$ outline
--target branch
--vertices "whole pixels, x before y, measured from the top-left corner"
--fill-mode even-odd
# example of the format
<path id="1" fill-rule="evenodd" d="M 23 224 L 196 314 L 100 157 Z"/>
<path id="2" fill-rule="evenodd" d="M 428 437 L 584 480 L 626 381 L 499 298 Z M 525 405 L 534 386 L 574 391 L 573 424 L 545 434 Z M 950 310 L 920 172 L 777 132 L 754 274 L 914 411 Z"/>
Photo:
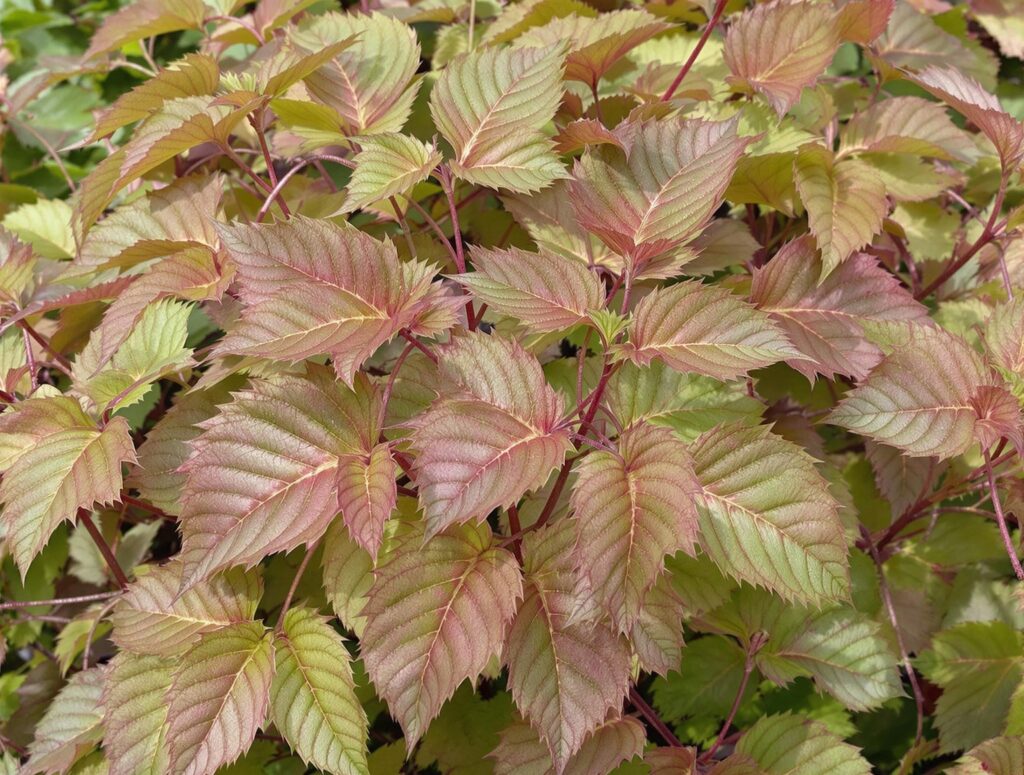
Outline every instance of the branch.
<path id="1" fill-rule="evenodd" d="M 0 611 L 12 610 L 36 607 L 39 606 L 58 606 L 97 601 L 109 599 L 109 598 L 119 596 L 121 592 L 105 592 L 64 598 L 58 598 L 33 601 L 11 601 L 0 603 Z"/>
<path id="2" fill-rule="evenodd" d="M 275 628 L 275 632 L 281 632 L 284 624 L 285 615 L 289 609 L 298 586 L 311 559 L 321 539 L 316 539 L 318 540 L 308 545 L 306 553 L 299 565 L 283 603 Z"/>

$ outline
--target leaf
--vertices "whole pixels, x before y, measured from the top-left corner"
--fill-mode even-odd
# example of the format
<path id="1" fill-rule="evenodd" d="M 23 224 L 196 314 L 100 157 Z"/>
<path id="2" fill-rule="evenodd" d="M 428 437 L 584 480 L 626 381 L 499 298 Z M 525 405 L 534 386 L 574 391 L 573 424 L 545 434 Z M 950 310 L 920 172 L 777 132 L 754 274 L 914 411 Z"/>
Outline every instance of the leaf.
<path id="1" fill-rule="evenodd" d="M 1024 125 L 1005 111 L 996 97 L 985 90 L 977 80 L 952 67 L 930 66 L 916 75 L 913 79 L 917 84 L 955 109 L 978 128 L 993 143 L 1004 169 L 1008 171 L 1017 167 L 1024 156 Z"/>
<path id="2" fill-rule="evenodd" d="M 628 632 L 639 618 L 645 598 L 664 569 L 664 557 L 682 550 L 692 553 L 697 536 L 697 513 L 692 501 L 698 487 L 689 462 L 686 446 L 667 429 L 648 425 L 636 425 L 619 435 L 616 454 L 599 450 L 588 455 L 577 468 L 577 477 L 571 501 L 583 566 L 589 576 L 595 596 L 602 603 L 621 632 Z"/>
<path id="3" fill-rule="evenodd" d="M 808 214 L 809 226 L 822 254 L 822 280 L 854 252 L 870 242 L 880 229 L 887 210 L 884 185 L 871 168 L 854 159 L 836 159 L 830 150 L 818 145 L 807 145 L 800 149 L 794 162 L 794 172 L 797 189 Z"/>
<path id="4" fill-rule="evenodd" d="M 98 743 L 102 735 L 101 723 L 103 716 L 100 702 L 105 678 L 105 668 L 98 667 L 76 673 L 61 690 L 50 704 L 35 730 L 35 737 L 28 750 L 29 760 L 19 771 L 22 775 L 50 774 L 67 771 L 72 765 Z"/>
<path id="5" fill-rule="evenodd" d="M 143 123 L 138 126 L 129 141 L 99 163 L 83 181 L 77 193 L 73 225 L 76 235 L 84 236 L 117 193 L 130 183 L 177 155 L 205 142 L 225 142 L 232 131 L 245 116 L 244 110 L 220 102 L 213 96 L 194 96 L 167 101 Z"/>
<path id="6" fill-rule="evenodd" d="M 871 767 L 855 747 L 845 743 L 819 722 L 802 720 L 799 716 L 787 713 L 763 717 L 749 728 L 736 746 L 736 753 L 753 759 L 766 775 L 784 775 L 797 772 L 801 775 L 871 775 Z"/>
<path id="7" fill-rule="evenodd" d="M 1024 741 L 1019 737 L 997 737 L 979 744 L 967 752 L 950 772 L 950 775 L 1010 775 L 1024 769 Z"/>
<path id="8" fill-rule="evenodd" d="M 955 125 L 941 105 L 916 97 L 894 97 L 877 102 L 852 117 L 841 132 L 840 156 L 849 153 L 896 153 L 928 156 L 945 160 L 970 160 L 976 153 L 976 148 L 969 135 Z"/>
<path id="9" fill-rule="evenodd" d="M 562 775 L 586 775 L 611 772 L 620 764 L 642 753 L 645 740 L 645 731 L 639 722 L 631 718 L 611 719 L 595 729 L 561 771 Z M 552 764 L 547 749 L 530 726 L 523 721 L 515 721 L 502 732 L 501 742 L 488 757 L 494 760 L 494 775 L 552 775 L 558 771 Z"/>
<path id="10" fill-rule="evenodd" d="M 89 48 L 84 55 L 86 59 L 118 49 L 126 44 L 146 38 L 171 32 L 201 27 L 205 14 L 205 9 L 201 0 L 182 0 L 169 5 L 159 0 L 136 0 L 106 18 L 100 28 L 92 38 Z"/>
<path id="11" fill-rule="evenodd" d="M 464 680 L 474 681 L 500 650 L 522 591 L 522 582 L 514 556 L 495 545 L 489 526 L 468 524 L 451 527 L 424 542 L 422 532 L 412 532 L 395 547 L 377 570 L 364 612 L 367 622 L 362 639 L 362 656 L 375 687 L 403 728 L 410 748 L 423 735 L 429 723 Z"/>
<path id="12" fill-rule="evenodd" d="M 874 472 L 879 491 L 891 504 L 893 517 L 899 517 L 920 498 L 930 493 L 942 469 L 935 458 L 927 458 L 907 457 L 893 447 L 869 441 L 865 444 L 865 452 Z"/>
<path id="13" fill-rule="evenodd" d="M 756 418 L 765 408 L 760 402 L 748 396 L 742 383 L 728 384 L 698 374 L 684 374 L 674 370 L 660 360 L 654 360 L 646 367 L 640 367 L 628 362 L 624 362 L 609 381 L 605 394 L 608 407 L 623 426 L 643 422 L 670 427 L 676 435 L 691 442 L 701 433 L 721 423 Z"/>
<path id="14" fill-rule="evenodd" d="M 531 253 L 518 248 L 474 248 L 471 254 L 474 271 L 454 278 L 469 288 L 474 296 L 499 313 L 518 318 L 533 332 L 552 332 L 585 322 L 588 311 L 602 308 L 604 301 L 604 290 L 597 276 L 584 264 L 544 252 Z"/>
<path id="15" fill-rule="evenodd" d="M 84 350 L 76 359 L 72 373 L 75 391 L 89 397 L 95 406 L 112 410 L 129 406 L 142 399 L 150 384 L 166 374 L 181 370 L 192 364 L 192 349 L 184 347 L 188 332 L 188 319 L 191 307 L 171 299 L 163 299 L 144 308 L 130 332 L 111 354 L 108 361 L 102 357 L 102 329 L 98 330 Z"/>
<path id="16" fill-rule="evenodd" d="M 772 434 L 766 427 L 730 424 L 703 434 L 691 449 L 695 472 L 704 490 L 697 500 L 701 521 L 702 546 L 723 572 L 741 580 L 768 588 L 788 600 L 816 604 L 845 598 L 850 593 L 846 544 L 836 505 L 825 481 L 813 466 L 812 458 L 800 448 Z"/>
<path id="17" fill-rule="evenodd" d="M 474 51 L 448 65 L 433 87 L 430 97 L 431 115 L 435 125 L 452 147 L 455 155 L 449 164 L 455 175 L 471 183 L 491 188 L 501 188 L 521 193 L 530 193 L 544 188 L 567 175 L 553 150 L 553 143 L 541 130 L 553 117 L 562 94 L 561 75 L 565 55 L 562 45 L 542 48 L 508 49 L 490 48 Z"/>
<path id="18" fill-rule="evenodd" d="M 8 546 L 24 578 L 33 559 L 45 546 L 51 535 L 62 522 L 75 519 L 78 509 L 110 504 L 119 498 L 122 483 L 121 464 L 135 462 L 135 453 L 127 422 L 121 417 L 113 417 L 101 431 L 83 412 L 75 399 L 63 396 L 25 400 L 0 415 L 0 435 L 14 434 L 25 443 L 4 460 L 4 475 L 0 487 L 0 500 L 4 505 L 2 516 Z"/>
<path id="19" fill-rule="evenodd" d="M 581 750 L 588 736 L 602 724 L 609 711 L 620 706 L 629 685 L 629 652 L 621 638 L 603 621 L 571 621 L 587 608 L 590 594 L 581 583 L 574 526 L 567 520 L 530 533 L 523 540 L 524 570 L 526 577 L 525 594 L 507 638 L 504 657 L 509 670 L 508 683 L 517 707 L 546 744 L 557 773 L 564 772 L 574 754 Z"/>
<path id="20" fill-rule="evenodd" d="M 354 138 L 361 148 L 352 160 L 355 165 L 348 187 L 343 212 L 353 212 L 390 197 L 406 194 L 412 187 L 426 179 L 442 160 L 441 154 L 433 145 L 427 146 L 416 138 L 397 133 L 387 133 Z"/>
<path id="21" fill-rule="evenodd" d="M 934 635 L 930 649 L 917 657 L 916 666 L 927 679 L 944 690 L 936 706 L 935 716 L 943 752 L 970 748 L 985 740 L 1003 734 L 1014 693 L 1024 676 L 1024 643 L 1019 632 L 1001 621 L 962 623 Z"/>
<path id="22" fill-rule="evenodd" d="M 246 304 L 240 320 L 214 350 L 215 355 L 238 354 L 295 362 L 324 352 L 331 355 L 337 375 L 350 386 L 357 369 L 374 351 L 404 328 L 415 328 L 420 317 L 438 303 L 446 309 L 438 293 L 441 287 L 430 284 L 435 268 L 419 262 L 400 262 L 392 242 L 381 242 L 351 227 L 338 227 L 331 222 L 296 216 L 287 222 L 260 226 L 242 225 L 219 227 L 225 247 L 236 264 L 240 296 Z"/>
<path id="23" fill-rule="evenodd" d="M 494 769 L 486 757 L 499 742 L 499 732 L 511 722 L 514 712 L 511 696 L 506 692 L 501 692 L 486 700 L 481 699 L 470 684 L 464 682 L 452 699 L 446 702 L 439 716 L 432 722 L 415 755 L 416 765 L 422 768 L 432 766 L 443 772 L 456 772 L 462 775 L 490 775 Z"/>
<path id="24" fill-rule="evenodd" d="M 365 617 L 361 615 L 373 578 L 374 559 L 351 538 L 347 529 L 339 519 L 331 523 L 324 537 L 322 560 L 324 591 L 335 613 L 344 626 L 361 637 L 365 626 Z"/>
<path id="25" fill-rule="evenodd" d="M 493 44 L 507 43 L 517 39 L 524 32 L 532 28 L 543 26 L 553 19 L 574 15 L 596 17 L 598 12 L 592 7 L 578 0 L 527 0 L 524 2 L 505 6 L 500 14 L 488 27 L 483 35 L 482 42 Z"/>
<path id="26" fill-rule="evenodd" d="M 168 100 L 213 94 L 218 84 L 220 73 L 219 65 L 215 59 L 205 54 L 194 53 L 170 64 L 156 75 L 122 95 L 100 114 L 89 137 L 83 144 L 93 143 L 111 134 L 118 129 L 132 123 L 145 120 Z"/>
<path id="27" fill-rule="evenodd" d="M 262 593 L 262 585 L 256 573 L 233 569 L 196 584 L 179 595 L 183 570 L 183 564 L 176 559 L 164 565 L 153 567 L 147 566 L 118 601 L 111 615 L 114 628 L 111 638 L 120 648 L 137 654 L 165 657 L 179 657 L 198 642 L 200 636 L 252 618 Z"/>
<path id="28" fill-rule="evenodd" d="M 867 254 L 855 253 L 817 285 L 815 280 L 824 273 L 811 238 L 806 236 L 788 243 L 765 267 L 755 270 L 750 296 L 753 303 L 770 314 L 797 348 L 810 360 L 794 360 L 789 364 L 811 380 L 818 371 L 831 380 L 838 373 L 862 379 L 882 360 L 882 351 L 869 338 L 871 326 L 883 326 L 893 321 L 911 321 L 925 323 L 928 319 L 927 310 L 899 285 L 898 280 Z"/>
<path id="29" fill-rule="evenodd" d="M 644 271 L 645 266 L 663 254 L 672 252 L 696 238 L 720 204 L 731 176 L 750 139 L 736 135 L 737 121 L 713 122 L 675 119 L 640 123 L 626 153 L 607 145 L 590 148 L 575 164 L 568 194 L 580 225 L 627 259 L 634 276 L 662 277 L 674 275 L 679 266 L 695 256 L 685 252 L 668 260 L 670 270 L 662 259 Z"/>
<path id="30" fill-rule="evenodd" d="M 1009 373 L 1019 376 L 1024 376 L 1024 300 L 1016 299 L 995 307 L 985 330 L 985 339 L 987 347 L 997 366 Z"/>
<path id="31" fill-rule="evenodd" d="M 911 456 L 949 458 L 966 451 L 974 441 L 975 410 L 971 401 L 979 389 L 990 381 L 979 356 L 960 339 L 937 329 L 917 327 L 912 342 L 898 348 L 881 362 L 861 385 L 848 393 L 828 418 L 829 422 L 903 451 Z"/>
<path id="32" fill-rule="evenodd" d="M 68 204 L 61 200 L 47 200 L 41 199 L 33 203 L 23 205 L 6 214 L 2 221 L 2 227 L 26 243 L 31 244 L 36 253 L 46 258 L 59 259 L 72 257 L 75 252 L 74 238 L 70 227 L 72 211 Z"/>
<path id="33" fill-rule="evenodd" d="M 639 616 L 629 633 L 629 639 L 641 667 L 645 671 L 662 675 L 678 669 L 681 660 L 684 643 L 682 621 L 686 612 L 683 601 L 672 587 L 672 573 L 662 573 L 646 594 L 642 602 Z"/>
<path id="34" fill-rule="evenodd" d="M 122 651 L 111 660 L 103 694 L 104 720 L 104 748 L 110 756 L 110 775 L 159 775 L 168 771 L 168 741 L 166 737 L 168 710 L 164 698 L 171 685 L 174 664 L 168 659 L 156 656 L 140 656 Z"/>
<path id="35" fill-rule="evenodd" d="M 306 763 L 322 770 L 340 774 L 368 773 L 366 758 L 367 718 L 357 697 L 348 654 L 340 636 L 314 611 L 304 608 L 293 608 L 286 613 L 281 631 L 275 634 L 276 670 L 270 691 L 272 712 L 275 725 Z"/>
<path id="36" fill-rule="evenodd" d="M 797 351 L 767 314 L 754 308 L 721 287 L 705 285 L 695 281 L 684 281 L 671 286 L 657 289 L 646 296 L 636 307 L 629 330 L 629 340 L 618 349 L 622 356 L 641 366 L 658 359 L 679 372 L 695 372 L 722 380 L 732 379 L 752 369 L 763 367 L 782 360 L 801 357 Z"/>
<path id="37" fill-rule="evenodd" d="M 197 644 L 183 656 L 176 670 L 167 696 L 168 720 L 167 738 L 170 746 L 170 772 L 186 775 L 211 775 L 221 766 L 232 762 L 248 749 L 267 715 L 270 688 L 274 673 L 274 655 L 272 641 L 262 624 L 255 622 L 240 622 L 202 636 Z"/>
<path id="38" fill-rule="evenodd" d="M 661 32 L 671 29 L 670 25 L 639 9 L 629 9 L 607 12 L 594 17 L 581 14 L 565 15 L 526 32 L 517 39 L 516 43 L 523 46 L 552 46 L 567 40 L 569 50 L 566 60 L 565 79 L 581 81 L 596 90 L 597 85 L 610 69 L 630 51 Z"/>
<path id="39" fill-rule="evenodd" d="M 517 343 L 495 336 L 476 334 L 457 338 L 444 349 L 440 367 L 443 377 L 452 383 L 453 388 L 408 424 L 413 428 L 411 443 L 416 455 L 412 464 L 429 536 L 453 524 L 474 519 L 481 522 L 493 508 L 504 508 L 518 500 L 527 491 L 542 487 L 552 470 L 560 464 L 570 447 L 568 431 L 558 426 L 563 408 L 561 398 L 546 382 L 539 363 Z"/>
<path id="40" fill-rule="evenodd" d="M 855 711 L 866 711 L 903 694 L 897 663 L 898 655 L 883 635 L 880 625 L 851 608 L 835 607 L 814 610 L 788 605 L 766 592 L 744 586 L 724 608 L 707 615 L 707 619 L 748 645 L 757 632 L 767 633 L 768 641 L 756 654 L 755 663 L 767 679 L 784 686 L 800 676 L 811 676 L 818 687 L 833 695 L 848 708 Z"/>
<path id="41" fill-rule="evenodd" d="M 385 523 L 394 509 L 397 497 L 396 482 L 398 471 L 387 443 L 379 443 L 366 455 L 346 455 L 338 464 L 337 481 L 338 507 L 342 513 L 342 518 L 352 538 L 375 559 L 383 539 Z"/>
<path id="42" fill-rule="evenodd" d="M 400 132 L 407 119 L 418 90 L 418 82 L 413 80 L 420 62 L 420 50 L 415 32 L 411 27 L 381 13 L 363 14 L 345 14 L 333 12 L 312 16 L 293 36 L 294 41 L 308 50 L 313 51 L 354 36 L 357 41 L 340 53 L 333 62 L 306 77 L 305 84 L 313 99 L 330 107 L 336 112 L 345 131 L 350 136 Z"/>
<path id="43" fill-rule="evenodd" d="M 192 175 L 178 179 L 173 183 L 127 205 L 117 208 L 88 233 L 76 263 L 92 267 L 129 266 L 148 259 L 169 256 L 190 248 L 214 248 L 220 243 L 211 221 L 219 212 L 222 193 L 222 177 L 215 175 L 208 176 Z"/>
<path id="44" fill-rule="evenodd" d="M 250 389 L 236 393 L 232 402 L 221 407 L 220 413 L 203 423 L 203 433 L 191 442 L 193 453 L 181 469 L 187 474 L 181 510 L 183 589 L 223 569 L 240 564 L 250 568 L 266 556 L 318 540 L 338 510 L 338 497 L 335 492 L 341 456 L 367 454 L 377 440 L 378 396 L 364 376 L 357 379 L 355 392 L 335 382 L 326 368 L 310 368 L 305 376 L 290 375 L 253 383 Z"/>
<path id="45" fill-rule="evenodd" d="M 842 40 L 838 16 L 830 5 L 807 2 L 773 2 L 758 5 L 742 14 L 730 27 L 726 36 L 724 53 L 725 61 L 732 73 L 731 81 L 737 85 L 746 86 L 764 95 L 780 117 L 798 102 L 802 88 L 812 85 L 830 62 Z"/>
<path id="46" fill-rule="evenodd" d="M 676 672 L 668 678 L 657 678 L 652 685 L 654 704 L 662 718 L 671 722 L 690 717 L 719 719 L 726 716 L 741 686 L 746 654 L 735 641 L 721 636 L 706 635 L 688 641 L 684 660 L 673 668 Z M 749 698 L 751 690 L 744 690 L 744 697 Z"/>

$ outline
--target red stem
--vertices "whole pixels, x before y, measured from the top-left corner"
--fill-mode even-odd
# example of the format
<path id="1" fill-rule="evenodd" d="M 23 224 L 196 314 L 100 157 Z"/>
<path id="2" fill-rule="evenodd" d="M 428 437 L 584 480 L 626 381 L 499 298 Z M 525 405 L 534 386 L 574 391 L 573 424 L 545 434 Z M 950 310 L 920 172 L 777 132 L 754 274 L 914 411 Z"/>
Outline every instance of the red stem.
<path id="1" fill-rule="evenodd" d="M 113 552 L 100 531 L 91 518 L 89 511 L 83 508 L 78 510 L 78 520 L 84 526 L 91 536 L 122 591 L 129 587 L 129 581 L 124 571 L 119 564 Z"/>
<path id="2" fill-rule="evenodd" d="M 692 67 L 724 12 L 727 0 L 717 0 L 712 16 L 705 28 L 693 51 L 690 55 L 669 87 L 663 95 L 660 101 L 667 101 L 671 99 L 676 90 Z"/>
<path id="3" fill-rule="evenodd" d="M 708 762 L 725 740 L 741 704 L 743 696 L 746 690 L 750 677 L 754 670 L 754 657 L 767 641 L 767 635 L 759 632 L 752 637 L 747 649 L 743 675 L 731 708 L 716 739 L 710 748 L 700 756 L 700 762 Z"/>
<path id="4" fill-rule="evenodd" d="M 659 734 L 666 743 L 672 747 L 684 747 L 681 741 L 674 734 L 664 721 L 660 719 L 657 713 L 643 698 L 635 687 L 631 687 L 629 691 L 629 701 L 645 719 Z"/>
<path id="5" fill-rule="evenodd" d="M 1011 537 L 996 486 L 995 479 L 988 450 L 986 448 L 983 452 L 985 463 L 985 470 L 990 495 L 1005 548 L 1018 581 L 1024 581 L 1024 568 L 1021 564 Z"/>

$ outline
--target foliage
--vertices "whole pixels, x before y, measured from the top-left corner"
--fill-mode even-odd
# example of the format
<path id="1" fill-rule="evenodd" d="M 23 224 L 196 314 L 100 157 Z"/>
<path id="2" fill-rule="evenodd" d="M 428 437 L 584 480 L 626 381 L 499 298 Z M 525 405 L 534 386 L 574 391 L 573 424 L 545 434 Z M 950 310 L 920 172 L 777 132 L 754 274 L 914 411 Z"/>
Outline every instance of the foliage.
<path id="1" fill-rule="evenodd" d="M 1024 569 L 1020 565 L 1024 380 L 1024 24 L 1020 0 L 950 4 L 937 0 L 520 0 L 255 0 L 8 0 L 0 10 L 0 772 L 132 775 L 459 773 L 827 775 L 1024 773 Z"/>

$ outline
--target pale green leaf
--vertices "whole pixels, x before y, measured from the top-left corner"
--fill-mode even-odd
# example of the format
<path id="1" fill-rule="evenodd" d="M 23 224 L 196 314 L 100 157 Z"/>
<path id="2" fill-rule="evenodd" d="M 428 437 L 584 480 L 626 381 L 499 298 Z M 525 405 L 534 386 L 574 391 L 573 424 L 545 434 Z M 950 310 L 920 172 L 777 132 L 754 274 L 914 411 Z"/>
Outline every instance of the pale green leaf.
<path id="1" fill-rule="evenodd" d="M 50 774 L 64 772 L 99 742 L 102 736 L 101 722 L 103 717 L 101 698 L 107 671 L 101 666 L 75 674 L 55 697 L 36 727 L 34 739 L 28 750 L 30 760 L 18 771 L 22 775 Z"/>
<path id="2" fill-rule="evenodd" d="M 162 775 L 167 772 L 168 756 L 166 731 L 168 719 L 168 708 L 164 698 L 171 685 L 174 664 L 170 659 L 154 656 L 141 656 L 122 651 L 111 660 L 103 694 L 104 718 L 104 747 L 110 756 L 110 775 Z"/>
<path id="3" fill-rule="evenodd" d="M 441 153 L 432 145 L 428 146 L 416 138 L 396 133 L 381 134 L 353 138 L 359 145 L 360 149 L 353 159 L 355 166 L 348 187 L 343 212 L 352 212 L 389 198 L 405 194 L 415 185 L 425 180 L 441 161 Z"/>

